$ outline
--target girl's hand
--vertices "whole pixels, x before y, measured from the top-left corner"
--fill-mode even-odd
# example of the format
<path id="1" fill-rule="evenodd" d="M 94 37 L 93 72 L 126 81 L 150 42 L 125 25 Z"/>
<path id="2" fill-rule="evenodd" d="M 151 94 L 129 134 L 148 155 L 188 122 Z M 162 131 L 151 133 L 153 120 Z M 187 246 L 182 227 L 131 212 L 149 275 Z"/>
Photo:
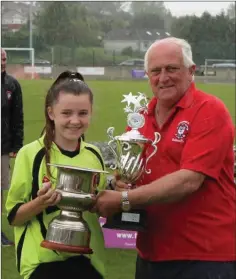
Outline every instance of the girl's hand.
<path id="1" fill-rule="evenodd" d="M 41 205 L 46 207 L 50 206 L 54 206 L 55 205 L 61 200 L 61 196 L 60 193 L 56 192 L 55 189 L 50 188 L 52 187 L 52 186 L 51 182 L 47 182 L 42 184 L 43 186 L 37 193 L 37 198 L 40 204 Z"/>

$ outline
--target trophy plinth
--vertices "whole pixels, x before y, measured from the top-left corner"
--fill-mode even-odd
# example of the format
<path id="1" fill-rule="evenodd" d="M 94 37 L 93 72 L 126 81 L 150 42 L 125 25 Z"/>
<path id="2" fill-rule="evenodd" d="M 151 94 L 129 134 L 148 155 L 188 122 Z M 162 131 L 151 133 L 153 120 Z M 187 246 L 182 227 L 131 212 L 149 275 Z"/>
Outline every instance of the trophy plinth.
<path id="1" fill-rule="evenodd" d="M 112 229 L 117 229 L 131 231 L 146 231 L 147 227 L 147 222 L 146 211 L 144 210 L 139 209 L 135 210 L 131 210 L 128 212 L 123 212 L 114 214 L 112 217 L 108 218 L 106 222 L 103 226 L 103 228 Z"/>
<path id="2" fill-rule="evenodd" d="M 136 182 L 144 172 L 150 175 L 151 170 L 147 168 L 147 163 L 157 151 L 157 144 L 160 140 L 160 134 L 156 132 L 154 134 L 154 140 L 145 137 L 137 130 L 143 127 L 145 123 L 145 119 L 144 115 L 147 111 L 147 99 L 144 94 L 140 93 L 137 97 L 131 94 L 125 95 L 125 99 L 121 102 L 127 102 L 127 105 L 124 110 L 128 112 L 127 123 L 130 128 L 130 130 L 119 136 L 113 136 L 114 131 L 114 127 L 108 128 L 107 133 L 111 140 L 108 143 L 114 155 L 116 162 L 114 166 L 110 166 L 110 168 L 116 171 L 122 181 L 131 185 L 131 192 L 135 185 Z M 103 226 L 105 228 L 138 231 L 143 231 L 147 229 L 146 214 L 145 208 L 138 210 L 133 210 L 116 214 L 109 218 Z M 153 151 L 146 159 L 145 151 L 152 146 Z M 130 104 L 135 105 L 132 110 Z M 144 101 L 145 105 L 141 105 L 142 101 Z"/>
<path id="3" fill-rule="evenodd" d="M 56 205 L 61 209 L 60 214 L 53 219 L 50 223 L 47 231 L 46 238 L 41 244 L 41 246 L 48 249 L 66 252 L 84 254 L 92 254 L 93 252 L 89 245 L 90 245 L 90 239 L 91 233 L 87 223 L 83 218 L 83 212 L 92 208 L 95 203 L 96 195 L 96 189 L 98 185 L 98 177 L 99 173 L 106 173 L 108 172 L 97 170 L 73 167 L 71 166 L 52 164 L 48 164 L 58 168 L 56 191 L 61 194 L 61 201 Z"/>

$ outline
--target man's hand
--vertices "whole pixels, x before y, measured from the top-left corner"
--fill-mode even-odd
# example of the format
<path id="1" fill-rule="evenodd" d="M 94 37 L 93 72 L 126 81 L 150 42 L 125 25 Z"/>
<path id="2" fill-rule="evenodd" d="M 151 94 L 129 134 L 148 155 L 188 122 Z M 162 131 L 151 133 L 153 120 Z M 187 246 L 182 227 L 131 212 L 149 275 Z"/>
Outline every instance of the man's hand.
<path id="1" fill-rule="evenodd" d="M 61 195 L 53 189 L 51 187 L 51 182 L 45 182 L 47 183 L 43 183 L 43 187 L 38 191 L 37 196 L 38 196 L 37 198 L 39 201 L 40 205 L 45 206 L 45 208 L 49 206 L 53 206 L 57 204 L 61 199 Z"/>
<path id="2" fill-rule="evenodd" d="M 106 191 L 102 191 L 97 195 L 96 202 L 96 203 L 94 207 L 91 211 L 93 212 L 97 212 L 100 216 L 105 217 L 109 217 L 115 214 L 116 213 L 121 211 L 121 193 L 113 190 L 104 190 Z"/>

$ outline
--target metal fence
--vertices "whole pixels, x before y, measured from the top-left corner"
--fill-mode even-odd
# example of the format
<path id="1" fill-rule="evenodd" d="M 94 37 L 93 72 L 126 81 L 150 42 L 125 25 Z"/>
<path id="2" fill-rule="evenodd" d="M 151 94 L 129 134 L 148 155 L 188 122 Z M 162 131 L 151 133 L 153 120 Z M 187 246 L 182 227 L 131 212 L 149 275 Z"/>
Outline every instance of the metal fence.
<path id="1" fill-rule="evenodd" d="M 82 67 L 82 72 L 86 77 L 87 80 L 132 80 L 134 79 L 138 81 L 147 78 L 144 74 L 140 76 L 134 76 L 133 73 L 134 70 L 139 71 L 144 73 L 143 67 L 124 66 L 119 66 L 95 67 L 91 67 Z M 200 82 L 217 83 L 235 83 L 236 72 L 235 69 L 220 69 L 216 71 L 214 76 L 195 76 L 195 80 Z M 66 70 L 81 71 L 78 67 L 72 65 L 70 66 L 56 66 L 50 67 L 50 71 L 44 71 L 49 67 L 39 67 L 42 72 L 35 73 L 34 78 L 39 79 L 54 79 L 62 72 Z M 17 78 L 24 79 L 31 79 L 31 72 L 25 71 L 25 65 L 19 64 L 8 65 L 7 71 Z"/>

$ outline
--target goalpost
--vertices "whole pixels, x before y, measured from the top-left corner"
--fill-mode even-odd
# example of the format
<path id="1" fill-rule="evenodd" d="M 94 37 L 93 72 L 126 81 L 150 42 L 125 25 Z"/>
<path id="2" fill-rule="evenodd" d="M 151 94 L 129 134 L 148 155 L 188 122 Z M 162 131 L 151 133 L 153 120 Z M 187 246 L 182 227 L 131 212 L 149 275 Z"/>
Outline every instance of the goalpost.
<path id="1" fill-rule="evenodd" d="M 204 76 L 206 77 L 205 81 L 207 81 L 207 77 L 214 76 L 215 76 L 220 79 L 227 81 L 235 81 L 236 61 L 235 59 L 205 59 L 204 68 Z"/>
<path id="2" fill-rule="evenodd" d="M 35 53 L 34 48 L 16 48 L 6 47 L 2 47 L 4 50 L 9 51 L 7 50 L 14 51 L 29 51 L 31 55 L 30 54 L 31 60 L 31 69 L 32 67 L 31 75 L 31 79 L 34 79 L 34 74 L 35 58 Z"/>

